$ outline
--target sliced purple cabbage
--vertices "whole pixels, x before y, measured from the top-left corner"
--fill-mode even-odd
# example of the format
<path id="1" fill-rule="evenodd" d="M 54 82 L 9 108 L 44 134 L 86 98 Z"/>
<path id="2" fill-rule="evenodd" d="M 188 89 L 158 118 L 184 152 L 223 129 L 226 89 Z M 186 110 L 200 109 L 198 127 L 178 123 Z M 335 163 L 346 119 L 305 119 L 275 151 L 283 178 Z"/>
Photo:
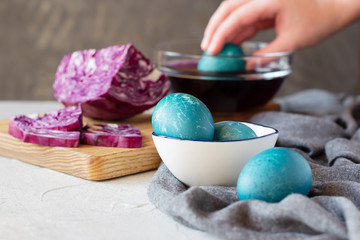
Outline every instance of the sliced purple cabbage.
<path id="1" fill-rule="evenodd" d="M 61 109 L 57 111 L 53 111 L 46 113 L 42 116 L 34 115 L 36 121 L 33 123 L 35 128 L 42 128 L 58 130 L 67 131 L 81 131 L 83 125 L 82 122 L 82 110 L 79 104 L 74 106 L 66 107 Z"/>
<path id="2" fill-rule="evenodd" d="M 89 117 L 106 120 L 111 120 L 127 118 L 144 111 L 154 106 L 162 98 L 169 92 L 170 84 L 165 74 L 156 69 L 154 65 L 138 50 L 131 44 L 113 46 L 98 50 L 89 50 L 77 51 L 64 57 L 58 67 L 53 86 L 55 98 L 66 106 L 81 104 L 84 115 Z"/>
<path id="3" fill-rule="evenodd" d="M 82 112 L 79 105 L 60 109 L 61 110 L 47 113 L 42 116 L 37 114 L 27 115 L 18 115 L 11 117 L 9 125 L 9 134 L 26 142 L 50 146 L 75 147 L 79 146 L 80 135 L 80 131 L 82 128 Z"/>
<path id="4" fill-rule="evenodd" d="M 129 124 L 90 124 L 85 126 L 81 134 L 81 139 L 82 143 L 90 145 L 102 146 L 109 147 L 132 148 L 140 148 L 142 145 L 142 138 L 141 133 L 139 129 Z"/>
<path id="5" fill-rule="evenodd" d="M 34 128 L 34 127 L 27 125 L 23 125 L 20 120 L 16 118 L 12 118 L 10 121 L 9 130 L 9 134 L 15 137 L 20 139 L 25 142 L 49 146 L 72 147 L 78 147 L 79 145 L 80 131 L 75 131 L 67 132 L 58 130 Z"/>

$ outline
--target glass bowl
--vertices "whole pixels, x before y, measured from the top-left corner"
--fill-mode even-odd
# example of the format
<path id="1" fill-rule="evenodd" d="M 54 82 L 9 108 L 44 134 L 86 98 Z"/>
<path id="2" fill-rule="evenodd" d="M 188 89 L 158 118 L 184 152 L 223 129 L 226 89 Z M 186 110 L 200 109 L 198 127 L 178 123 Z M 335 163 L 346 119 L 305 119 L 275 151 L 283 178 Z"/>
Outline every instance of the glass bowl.
<path id="1" fill-rule="evenodd" d="M 254 56 L 253 53 L 264 46 L 268 43 L 250 41 L 242 43 L 241 46 L 245 56 L 222 56 L 219 58 L 245 61 L 245 69 L 232 72 L 227 72 L 199 71 L 197 68 L 200 59 L 214 60 L 220 56 L 204 56 L 198 41 L 186 40 L 179 41 L 165 42 L 158 44 L 155 50 L 155 64 L 160 71 L 167 73 L 168 77 L 171 82 L 173 92 L 181 92 L 190 94 L 202 100 L 207 106 L 211 112 L 216 113 L 240 112 L 262 106 L 271 100 L 277 93 L 285 79 L 291 72 L 291 66 L 292 52 L 280 52 Z"/>

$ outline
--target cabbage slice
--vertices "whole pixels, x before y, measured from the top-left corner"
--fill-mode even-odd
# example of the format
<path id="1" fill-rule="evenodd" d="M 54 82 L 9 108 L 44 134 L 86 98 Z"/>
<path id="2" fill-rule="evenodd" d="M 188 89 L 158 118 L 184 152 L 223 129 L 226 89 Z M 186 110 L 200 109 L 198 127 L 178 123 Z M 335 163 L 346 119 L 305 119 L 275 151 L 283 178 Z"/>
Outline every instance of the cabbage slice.
<path id="1" fill-rule="evenodd" d="M 37 114 L 25 115 L 18 115 L 11 117 L 9 124 L 9 134 L 25 142 L 49 146 L 70 147 L 78 147 L 81 141 L 82 143 L 90 145 L 111 147 L 132 148 L 138 148 L 142 147 L 142 136 L 139 129 L 129 124 L 112 124 L 108 123 L 88 124 L 83 128 L 82 115 L 82 110 L 79 104 L 75 106 L 67 107 L 59 110 L 46 113 L 42 115 Z"/>
<path id="2" fill-rule="evenodd" d="M 82 126 L 82 115 L 81 106 L 75 106 L 64 108 L 57 111 L 50 112 L 43 115 L 34 114 L 28 115 L 16 115 L 10 118 L 8 133 L 13 136 L 26 142 L 49 146 L 74 147 L 79 147 L 80 133 Z"/>
<path id="3" fill-rule="evenodd" d="M 129 124 L 114 124 L 108 123 L 110 124 L 89 124 L 84 127 L 81 136 L 81 142 L 85 144 L 99 146 L 111 147 L 130 148 L 138 148 L 142 147 L 142 138 L 141 133 L 139 129 Z"/>

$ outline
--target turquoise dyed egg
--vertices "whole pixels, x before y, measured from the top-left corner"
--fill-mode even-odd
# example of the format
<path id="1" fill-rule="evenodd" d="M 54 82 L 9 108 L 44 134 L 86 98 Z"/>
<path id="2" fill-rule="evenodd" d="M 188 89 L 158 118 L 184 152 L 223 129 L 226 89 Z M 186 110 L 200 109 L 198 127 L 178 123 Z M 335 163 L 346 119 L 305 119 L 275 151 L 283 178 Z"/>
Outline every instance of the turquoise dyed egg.
<path id="1" fill-rule="evenodd" d="M 152 117 L 152 126 L 155 134 L 178 138 L 196 140 L 205 140 L 212 141 L 214 134 L 214 121 L 211 113 L 204 103 L 200 100 L 192 95 L 181 93 L 175 93 L 167 96 L 160 100 L 154 109 Z"/>
<path id="2" fill-rule="evenodd" d="M 218 54 L 214 56 L 206 52 L 203 53 L 203 57 L 200 60 L 198 64 L 198 70 L 205 72 L 234 72 L 243 71 L 245 68 L 245 60 L 238 58 L 245 55 L 241 48 L 237 45 L 230 43 L 226 43 L 223 48 Z"/>
<path id="3" fill-rule="evenodd" d="M 243 168 L 239 176 L 237 184 L 237 189 L 238 195 L 241 200 L 254 199 L 262 200 L 268 202 L 278 202 L 290 194 L 295 193 L 306 195 L 309 193 L 312 183 L 312 174 L 310 166 L 306 159 L 302 155 L 295 151 L 287 148 L 276 147 L 264 151 L 252 158 Z"/>
<path id="4" fill-rule="evenodd" d="M 242 123 L 237 121 L 221 121 L 223 122 L 219 122 L 215 123 L 215 131 L 213 140 L 216 141 L 222 141 L 241 140 L 246 139 L 253 138 L 257 137 L 256 133 L 249 127 Z"/>

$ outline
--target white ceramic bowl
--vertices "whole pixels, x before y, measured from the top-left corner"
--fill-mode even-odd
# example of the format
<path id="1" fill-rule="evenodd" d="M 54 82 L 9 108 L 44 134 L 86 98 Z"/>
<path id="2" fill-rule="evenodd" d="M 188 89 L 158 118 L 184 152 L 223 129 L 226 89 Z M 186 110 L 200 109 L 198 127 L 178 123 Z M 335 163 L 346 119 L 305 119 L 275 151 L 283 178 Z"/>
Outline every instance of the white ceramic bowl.
<path id="1" fill-rule="evenodd" d="M 241 170 L 249 160 L 259 153 L 267 149 L 274 147 L 278 136 L 278 130 L 270 127 L 246 122 L 242 122 L 254 130 L 258 137 L 244 140 L 228 141 L 201 141 L 187 140 L 163 136 L 152 133 L 153 140 L 157 150 L 163 162 L 174 176 L 188 186 L 214 185 L 231 186 L 236 186 L 237 180 Z"/>

